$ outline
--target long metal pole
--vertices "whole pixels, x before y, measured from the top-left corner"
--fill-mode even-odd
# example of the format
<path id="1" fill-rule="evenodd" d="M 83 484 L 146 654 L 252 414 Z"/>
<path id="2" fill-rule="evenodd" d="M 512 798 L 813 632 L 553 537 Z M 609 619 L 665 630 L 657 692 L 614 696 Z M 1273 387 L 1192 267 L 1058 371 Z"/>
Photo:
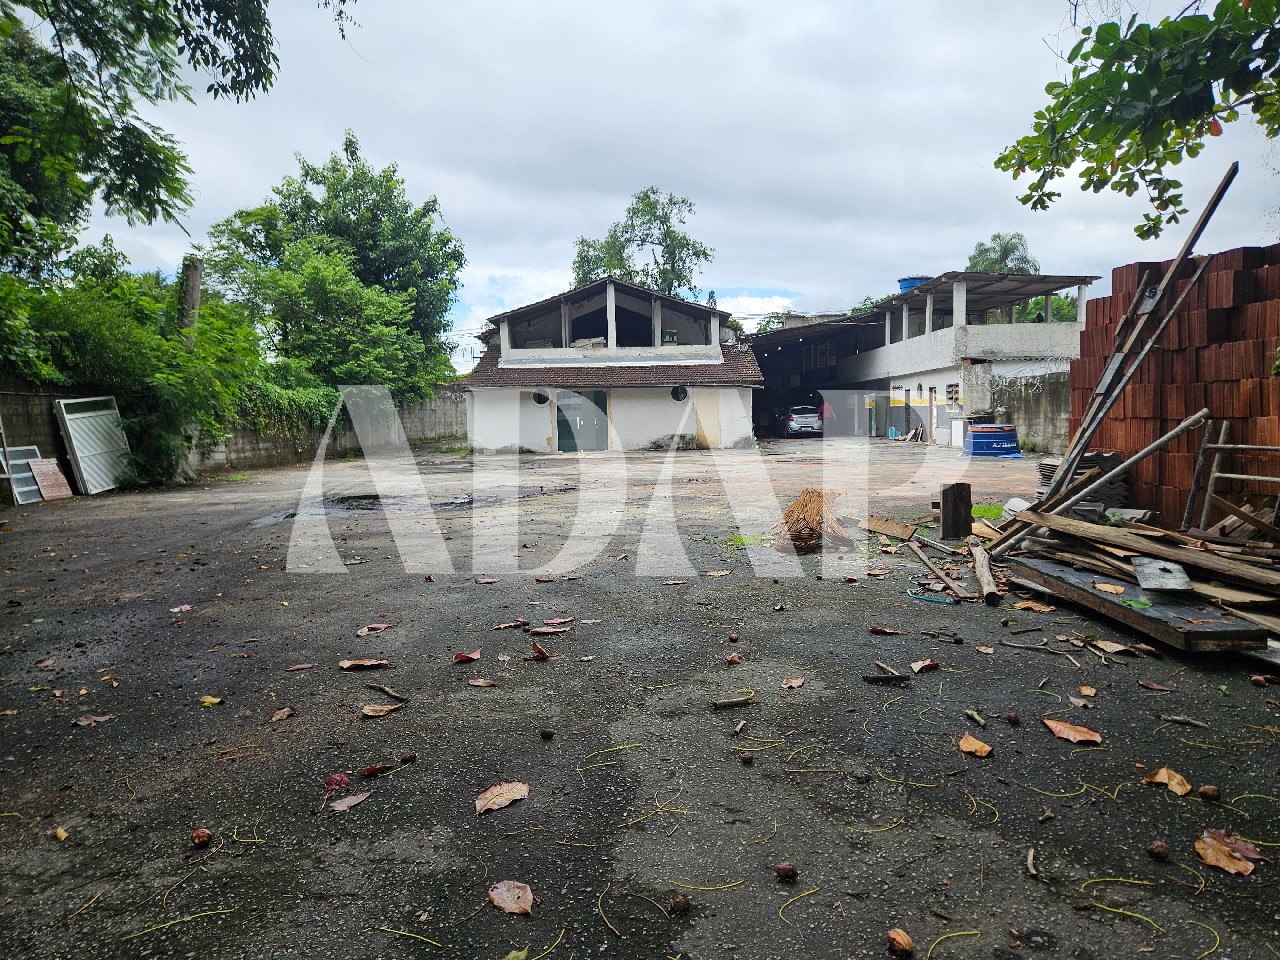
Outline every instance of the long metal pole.
<path id="1" fill-rule="evenodd" d="M 1172 430 L 1082 490 L 1047 512 L 1054 515 L 1060 514 L 1125 473 L 1131 468 L 1184 433 L 1198 426 L 1210 416 L 1209 408 L 1205 408 L 1184 421 Z M 995 556 L 1004 555 L 1038 527 L 1032 522 L 1029 526 L 1007 541 L 996 545 L 989 551 Z"/>

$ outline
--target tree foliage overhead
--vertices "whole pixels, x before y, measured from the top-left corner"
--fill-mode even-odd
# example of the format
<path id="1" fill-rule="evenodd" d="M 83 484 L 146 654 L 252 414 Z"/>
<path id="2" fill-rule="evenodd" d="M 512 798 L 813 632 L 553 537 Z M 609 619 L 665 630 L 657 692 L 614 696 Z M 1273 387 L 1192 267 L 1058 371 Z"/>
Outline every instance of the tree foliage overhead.
<path id="1" fill-rule="evenodd" d="M 1199 12 L 1200 3 L 1191 3 L 1180 14 L 1149 25 L 1133 17 L 1124 25 L 1112 21 L 1082 28 L 1080 40 L 1067 56 L 1070 76 L 1045 88 L 1051 102 L 1035 114 L 1031 132 L 999 155 L 996 167 L 1032 179 L 1019 201 L 1041 211 L 1061 195 L 1051 187 L 1075 168 L 1083 190 L 1097 192 L 1109 189 L 1131 196 L 1143 190 L 1152 206 L 1134 230 L 1142 238 L 1154 238 L 1186 213 L 1181 182 L 1169 176 L 1168 168 L 1200 154 L 1207 137 L 1220 135 L 1224 125 L 1249 112 L 1270 138 L 1280 133 L 1280 29 L 1277 0 L 1219 0 L 1210 13 Z"/>
<path id="2" fill-rule="evenodd" d="M 447 312 L 454 301 L 465 256 L 461 242 L 441 222 L 438 204 L 434 196 L 415 208 L 394 165 L 378 170 L 361 157 L 356 136 L 348 130 L 341 154 L 334 153 L 320 166 L 298 157 L 300 175 L 285 178 L 264 205 L 239 211 L 210 228 L 210 245 L 205 252 L 208 280 L 231 299 L 244 305 L 261 327 L 278 354 L 303 363 L 323 384 L 386 383 L 401 400 L 421 398 L 428 385 L 450 376 Z"/>
<path id="3" fill-rule="evenodd" d="M 581 237 L 577 240 L 573 269 L 575 286 L 580 286 L 609 275 L 669 295 L 698 299 L 700 292 L 695 281 L 703 265 L 711 262 L 715 252 L 680 229 L 695 211 L 693 200 L 669 193 L 665 194 L 652 185 L 634 195 L 620 220 L 612 223 L 604 238 L 597 240 Z"/>
<path id="4" fill-rule="evenodd" d="M 1040 273 L 1040 265 L 1032 255 L 1026 237 L 1020 232 L 1001 233 L 997 232 L 992 234 L 989 241 L 976 243 L 965 271 L 999 274 L 1033 275 Z"/>

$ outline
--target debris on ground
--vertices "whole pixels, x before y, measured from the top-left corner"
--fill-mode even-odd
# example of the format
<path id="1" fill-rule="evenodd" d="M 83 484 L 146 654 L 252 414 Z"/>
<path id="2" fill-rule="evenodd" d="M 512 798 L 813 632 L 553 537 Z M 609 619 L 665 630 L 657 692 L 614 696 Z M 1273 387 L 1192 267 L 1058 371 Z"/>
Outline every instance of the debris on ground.
<path id="1" fill-rule="evenodd" d="M 836 516 L 832 507 L 833 502 L 841 495 L 837 492 L 808 487 L 803 489 L 799 495 L 785 510 L 782 519 L 771 531 L 773 546 L 779 550 L 792 550 L 800 554 L 810 553 L 821 549 L 825 537 L 828 543 L 838 546 L 851 546 L 856 542 Z"/>

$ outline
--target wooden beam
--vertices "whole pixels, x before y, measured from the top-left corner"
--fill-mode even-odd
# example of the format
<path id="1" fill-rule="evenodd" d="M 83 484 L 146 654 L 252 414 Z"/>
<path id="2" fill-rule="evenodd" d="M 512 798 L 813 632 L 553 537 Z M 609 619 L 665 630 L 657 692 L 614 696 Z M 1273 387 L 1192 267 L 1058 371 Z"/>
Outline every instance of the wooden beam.
<path id="1" fill-rule="evenodd" d="M 974 561 L 975 574 L 983 591 L 983 597 L 986 604 L 990 606 L 999 606 L 1001 601 L 1001 595 L 991 570 L 990 556 L 978 537 L 971 535 L 967 539 L 971 555 Z"/>
<path id="2" fill-rule="evenodd" d="M 932 561 L 918 544 L 910 540 L 905 543 L 940 581 L 941 580 L 947 588 L 957 599 L 966 600 L 977 600 L 978 596 L 951 578 Z"/>
<path id="3" fill-rule="evenodd" d="M 1107 527 L 1052 514 L 1042 514 L 1031 511 L 1020 511 L 1015 517 L 1025 522 L 1116 548 L 1129 550 L 1210 571 L 1230 578 L 1280 589 L 1280 573 L 1231 560 L 1213 553 L 1189 548 L 1172 546 L 1116 528 Z"/>
<path id="4" fill-rule="evenodd" d="M 944 540 L 964 539 L 972 533 L 972 505 L 971 484 L 959 482 L 945 485 L 941 488 L 940 501 L 940 537 Z"/>
<path id="5" fill-rule="evenodd" d="M 1215 494 L 1210 497 L 1212 504 L 1241 520 L 1256 531 L 1266 533 L 1273 537 L 1280 538 L 1280 528 L 1263 520 L 1254 514 L 1235 505 Z"/>

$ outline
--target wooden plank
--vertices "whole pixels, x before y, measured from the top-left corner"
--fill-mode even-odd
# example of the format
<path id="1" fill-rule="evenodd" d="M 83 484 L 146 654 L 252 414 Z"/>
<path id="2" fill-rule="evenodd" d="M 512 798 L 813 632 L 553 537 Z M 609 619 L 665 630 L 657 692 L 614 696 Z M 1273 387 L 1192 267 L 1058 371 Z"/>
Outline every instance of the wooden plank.
<path id="1" fill-rule="evenodd" d="M 985 603 L 989 606 L 998 606 L 1001 601 L 1001 595 L 991 570 L 990 556 L 978 537 L 971 535 L 967 539 L 971 555 L 974 561 L 975 574 L 982 589 Z"/>
<path id="2" fill-rule="evenodd" d="M 880 534 L 891 536 L 901 540 L 908 540 L 916 533 L 916 526 L 889 519 L 870 516 L 862 520 L 858 520 L 857 524 L 861 529 Z"/>
<path id="3" fill-rule="evenodd" d="M 1152 603 L 1150 607 L 1136 608 L 1120 603 L 1119 599 L 1140 599 L 1136 596 L 1118 598 L 1092 589 L 1091 575 L 1055 561 L 1029 557 L 1015 557 L 1008 561 L 1021 578 L 1037 584 L 1063 598 L 1172 646 L 1192 652 L 1231 651 L 1266 648 L 1266 629 L 1235 616 L 1223 617 L 1220 611 L 1195 604 L 1153 595 L 1140 597 Z M 1140 594 L 1140 590 L 1134 587 L 1129 593 Z M 1191 621 L 1207 619 L 1212 622 L 1196 623 Z"/>
<path id="4" fill-rule="evenodd" d="M 943 485 L 941 492 L 940 525 L 941 529 L 940 536 L 942 540 L 954 540 L 967 538 L 972 532 L 972 491 L 970 483 L 958 482 Z"/>
<path id="5" fill-rule="evenodd" d="M 1220 586 L 1192 579 L 1192 589 L 1195 594 L 1213 602 L 1218 602 L 1236 606 L 1245 606 L 1276 603 L 1277 599 L 1274 595 L 1264 594 L 1226 586 Z"/>
<path id="6" fill-rule="evenodd" d="M 1228 578 L 1280 589 L 1280 573 L 1225 558 L 1216 554 L 1182 547 L 1177 547 L 1138 536 L 1122 529 L 1102 526 L 1060 516 L 1023 511 L 1017 515 L 1017 519 L 1102 544 L 1169 560 L 1212 572 Z"/>
<path id="7" fill-rule="evenodd" d="M 941 580 L 957 599 L 968 600 L 978 599 L 978 596 L 951 578 L 932 561 L 918 544 L 913 541 L 909 540 L 905 543 L 940 581 Z"/>
<path id="8" fill-rule="evenodd" d="M 1141 556 L 1136 556 L 1130 560 L 1139 584 L 1143 590 L 1186 592 L 1190 591 L 1192 586 L 1190 578 L 1182 566 L 1171 561 Z"/>
<path id="9" fill-rule="evenodd" d="M 44 500 L 53 500 L 71 498 L 73 494 L 66 479 L 60 469 L 56 459 L 48 458 L 28 461 L 30 467 Z"/>
<path id="10" fill-rule="evenodd" d="M 1218 495 L 1212 495 L 1210 498 L 1212 503 L 1219 508 L 1244 521 L 1256 531 L 1280 538 L 1280 528 L 1266 521 L 1256 514 L 1236 506 Z"/>
<path id="11" fill-rule="evenodd" d="M 980 519 L 974 521 L 972 528 L 972 533 L 985 539 L 990 540 L 997 540 L 1001 535 L 1001 530 L 989 522 Z"/>
<path id="12" fill-rule="evenodd" d="M 1273 636 L 1280 638 L 1280 616 L 1252 611 L 1239 610 L 1228 607 L 1227 611 L 1256 625 L 1267 631 Z"/>

